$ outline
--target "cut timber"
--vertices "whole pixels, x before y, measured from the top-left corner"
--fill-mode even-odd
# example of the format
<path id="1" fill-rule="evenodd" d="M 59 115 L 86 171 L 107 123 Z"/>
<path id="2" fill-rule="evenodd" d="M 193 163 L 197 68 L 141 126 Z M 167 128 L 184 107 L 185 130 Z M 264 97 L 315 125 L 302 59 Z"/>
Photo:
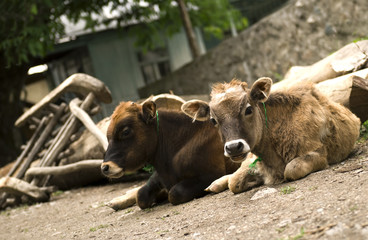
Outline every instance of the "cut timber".
<path id="1" fill-rule="evenodd" d="M 60 161 L 60 165 L 65 165 L 80 161 L 86 159 L 102 159 L 103 157 L 104 150 L 101 144 L 97 140 L 95 136 L 89 131 L 85 129 L 77 140 L 69 145 L 68 150 L 70 150 L 72 154 L 64 158 Z M 110 122 L 110 118 L 105 118 L 96 124 L 100 131 L 106 136 L 107 129 Z"/>
<path id="2" fill-rule="evenodd" d="M 361 122 L 365 122 L 368 118 L 368 79 L 350 74 L 333 79 L 327 80 L 316 85 L 318 89 L 322 92 L 332 100 L 345 106 L 351 110 L 355 115 L 360 118 Z"/>
<path id="3" fill-rule="evenodd" d="M 47 95 L 43 99 L 33 106 L 21 116 L 17 120 L 15 123 L 15 126 L 19 127 L 23 125 L 27 120 L 34 116 L 44 108 L 53 102 L 57 100 L 63 93 L 68 92 L 73 92 L 85 96 L 92 92 L 96 97 L 100 101 L 104 103 L 111 103 L 112 101 L 111 93 L 104 83 L 97 79 L 86 74 L 78 73 L 72 75 L 64 81 Z"/>
<path id="4" fill-rule="evenodd" d="M 26 180 L 28 177 L 35 176 L 44 176 L 51 175 L 56 176 L 69 174 L 81 171 L 86 171 L 90 172 L 91 169 L 96 169 L 100 170 L 101 162 L 102 164 L 103 160 L 84 160 L 75 163 L 62 166 L 44 167 L 35 167 L 29 168 L 27 172 L 26 173 Z"/>
<path id="5" fill-rule="evenodd" d="M 83 109 L 78 106 L 82 101 L 76 98 L 77 99 L 72 100 L 69 105 L 70 110 L 73 114 L 75 116 L 80 120 L 89 131 L 93 134 L 103 147 L 105 151 L 106 151 L 108 144 L 106 136 L 101 131 L 95 124 L 88 114 Z"/>
<path id="6" fill-rule="evenodd" d="M 13 177 L 4 177 L 0 179 L 0 194 L 5 193 L 9 193 L 17 196 L 21 196 L 26 195 L 34 201 L 41 202 L 50 200 L 49 199 L 49 195 L 42 189 L 29 183 Z"/>
<path id="7" fill-rule="evenodd" d="M 325 80 L 335 78 L 360 69 L 367 67 L 368 57 L 368 40 L 364 40 L 355 43 L 351 43 L 338 50 L 338 51 L 315 63 L 309 66 L 295 66 L 291 68 L 285 75 L 285 79 L 278 84 L 277 88 L 284 87 L 282 88 L 289 87 L 295 84 L 299 84 L 305 82 L 319 83 Z"/>

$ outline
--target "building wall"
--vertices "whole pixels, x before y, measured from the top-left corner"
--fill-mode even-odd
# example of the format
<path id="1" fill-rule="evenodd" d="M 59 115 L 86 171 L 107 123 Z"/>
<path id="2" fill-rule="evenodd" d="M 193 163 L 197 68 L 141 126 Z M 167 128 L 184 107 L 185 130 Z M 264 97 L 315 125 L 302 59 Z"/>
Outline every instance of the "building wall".
<path id="1" fill-rule="evenodd" d="M 113 99 L 113 103 L 107 106 L 106 105 L 105 114 L 109 115 L 120 101 L 125 100 L 135 100 L 139 99 L 137 92 L 137 88 L 144 86 L 143 78 L 138 65 L 134 50 L 132 41 L 129 37 L 120 35 L 115 32 L 111 32 L 104 35 L 100 35 L 91 40 L 88 44 L 89 53 L 92 61 L 94 72 L 94 76 L 105 83 L 111 91 Z"/>
<path id="2" fill-rule="evenodd" d="M 140 63 L 138 59 L 138 52 L 141 50 L 134 45 L 134 38 L 126 32 L 114 30 L 106 30 L 108 31 L 99 32 L 81 36 L 74 40 L 57 46 L 55 53 L 63 56 L 54 59 L 49 64 L 52 79 L 55 85 L 59 84 L 69 76 L 81 69 L 86 73 L 92 75 L 105 83 L 112 93 L 113 103 L 102 106 L 102 116 L 109 116 L 119 102 L 128 100 L 135 101 L 140 99 L 138 89 L 146 86 Z M 192 58 L 184 30 L 167 39 L 166 43 L 171 71 L 175 71 L 191 61 Z M 201 33 L 197 29 L 196 33 L 201 53 L 206 51 Z M 84 64 L 84 55 L 89 59 L 88 64 Z M 76 62 L 70 67 L 66 67 L 71 63 Z M 83 58 L 78 57 L 83 53 Z M 63 55 L 60 53 L 67 53 Z"/>

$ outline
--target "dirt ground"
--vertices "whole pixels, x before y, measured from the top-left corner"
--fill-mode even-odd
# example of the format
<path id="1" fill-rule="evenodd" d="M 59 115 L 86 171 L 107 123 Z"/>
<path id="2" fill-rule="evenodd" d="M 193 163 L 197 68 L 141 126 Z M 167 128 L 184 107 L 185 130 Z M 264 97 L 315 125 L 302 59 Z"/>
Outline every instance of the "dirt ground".
<path id="1" fill-rule="evenodd" d="M 342 163 L 308 176 L 300 180 L 273 186 L 263 186 L 244 193 L 234 195 L 228 190 L 219 194 L 211 194 L 182 205 L 174 206 L 168 203 L 159 205 L 147 210 L 141 210 L 136 206 L 116 212 L 103 204 L 124 193 L 128 190 L 143 183 L 142 181 L 94 186 L 71 190 L 52 197 L 50 202 L 10 209 L 0 212 L 0 239 L 187 239 L 335 239 L 368 239 L 368 142 L 358 144 L 350 158 Z"/>

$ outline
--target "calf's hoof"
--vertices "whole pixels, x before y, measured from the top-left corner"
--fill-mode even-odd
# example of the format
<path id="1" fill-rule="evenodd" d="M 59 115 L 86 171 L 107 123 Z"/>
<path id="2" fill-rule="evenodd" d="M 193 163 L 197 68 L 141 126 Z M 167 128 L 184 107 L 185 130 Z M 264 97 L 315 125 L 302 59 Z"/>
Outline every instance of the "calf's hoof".
<path id="1" fill-rule="evenodd" d="M 205 189 L 205 191 L 215 193 L 219 193 L 228 189 L 228 180 L 230 176 L 231 175 L 226 175 L 212 182 L 210 186 Z"/>

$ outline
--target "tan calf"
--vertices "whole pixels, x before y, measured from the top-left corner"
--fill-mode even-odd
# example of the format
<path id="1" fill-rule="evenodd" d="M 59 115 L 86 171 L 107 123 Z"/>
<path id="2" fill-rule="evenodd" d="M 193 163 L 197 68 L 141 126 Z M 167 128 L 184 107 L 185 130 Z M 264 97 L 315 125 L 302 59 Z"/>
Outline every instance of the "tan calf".
<path id="1" fill-rule="evenodd" d="M 245 160 L 249 151 L 260 157 L 254 167 L 250 169 L 253 159 L 247 159 L 239 170 L 228 178 L 230 190 L 235 193 L 244 191 L 252 187 L 262 184 L 272 184 L 281 182 L 285 180 L 294 180 L 299 179 L 312 172 L 326 168 L 330 164 L 337 163 L 345 159 L 352 150 L 355 142 L 359 136 L 360 120 L 346 108 L 329 100 L 312 85 L 298 86 L 283 91 L 270 93 L 272 82 L 271 78 L 259 78 L 251 88 L 247 88 L 247 84 L 238 80 L 233 80 L 229 83 L 213 85 L 210 104 L 197 100 L 189 101 L 182 106 L 182 110 L 194 119 L 201 121 L 209 119 L 217 126 L 224 142 L 224 154 L 237 162 Z"/>

